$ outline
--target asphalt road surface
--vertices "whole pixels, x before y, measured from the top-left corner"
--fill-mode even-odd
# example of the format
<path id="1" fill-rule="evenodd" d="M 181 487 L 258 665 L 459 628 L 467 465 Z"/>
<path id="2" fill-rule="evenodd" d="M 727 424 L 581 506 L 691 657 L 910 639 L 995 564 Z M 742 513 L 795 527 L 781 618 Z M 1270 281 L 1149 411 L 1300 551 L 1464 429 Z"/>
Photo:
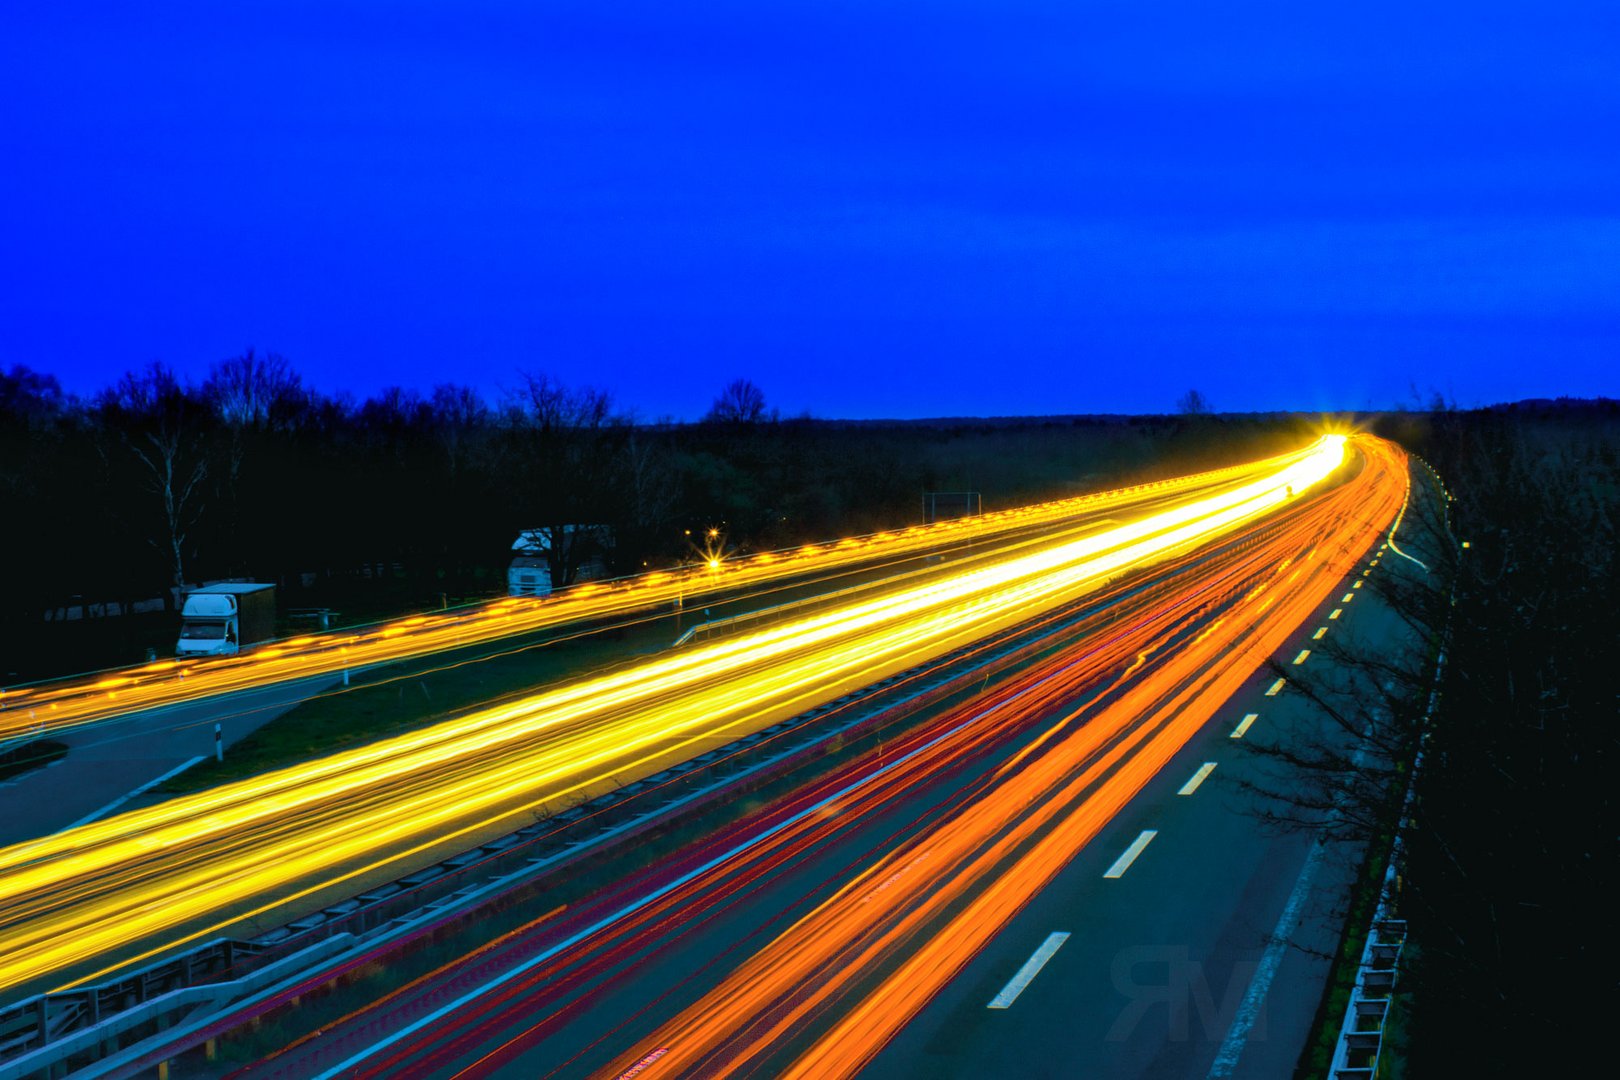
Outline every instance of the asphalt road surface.
<path id="1" fill-rule="evenodd" d="M 140 798 L 125 797 L 195 760 L 215 754 L 214 724 L 219 723 L 224 750 L 263 725 L 337 681 L 331 675 L 273 684 L 264 688 L 135 712 L 50 736 L 70 749 L 60 762 L 0 783 L 0 847 L 44 836 L 92 818 L 140 806 Z"/>
<path id="2" fill-rule="evenodd" d="M 508 1075 L 512 1076 L 829 1075 L 858 1070 L 870 1076 L 1277 1076 L 1292 1072 L 1320 999 L 1358 852 L 1260 824 L 1262 801 L 1243 781 L 1275 781 L 1275 765 L 1244 744 L 1333 738 L 1302 697 L 1244 652 L 1257 647 L 1302 672 L 1323 663 L 1322 639 L 1356 637 L 1395 651 L 1409 646 L 1398 620 L 1356 581 L 1391 571 L 1392 554 L 1374 541 L 1352 565 L 1327 562 L 1313 573 L 1257 543 L 1249 561 L 1236 558 L 1117 632 L 1101 635 L 842 771 L 570 911 L 537 911 L 534 922 L 250 1070 L 248 1075 Z"/>
<path id="3" fill-rule="evenodd" d="M 96 981 L 120 968 L 287 913 L 301 903 L 315 908 L 524 824 L 547 805 L 556 808 L 656 772 L 825 701 L 1086 596 L 1132 567 L 1150 564 L 1265 520 L 1332 475 L 1346 452 L 1343 438 L 1327 437 L 1281 467 L 1204 494 L 1175 489 L 1148 501 L 1155 509 L 1125 523 L 1102 522 L 1031 546 L 1019 543 L 967 570 L 941 578 L 896 581 L 892 588 L 730 638 L 691 646 L 415 731 L 0 850 L 0 930 L 10 945 L 0 959 L 0 985 L 12 994 Z M 1368 442 L 1373 468 L 1324 493 L 1307 533 L 1364 510 L 1366 497 L 1388 502 L 1394 483 L 1366 481 L 1388 473 L 1390 452 Z M 1279 550 L 1301 552 L 1308 535 Z"/>

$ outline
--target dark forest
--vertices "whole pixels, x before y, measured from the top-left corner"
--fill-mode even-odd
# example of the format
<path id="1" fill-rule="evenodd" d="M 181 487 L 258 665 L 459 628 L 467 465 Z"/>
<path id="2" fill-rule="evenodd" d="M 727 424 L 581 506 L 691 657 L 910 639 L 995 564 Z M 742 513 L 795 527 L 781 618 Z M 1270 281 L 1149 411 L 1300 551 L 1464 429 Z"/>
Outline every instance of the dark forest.
<path id="1" fill-rule="evenodd" d="M 185 384 L 162 364 L 131 372 L 88 400 L 66 397 L 52 377 L 20 366 L 0 375 L 0 483 L 15 574 L 0 611 L 7 658 L 0 679 L 9 683 L 139 660 L 173 636 L 174 617 L 145 609 L 173 606 L 177 587 L 227 578 L 277 582 L 283 607 L 330 606 L 349 623 L 501 594 L 512 542 L 520 530 L 572 524 L 605 525 L 611 541 L 597 554 L 612 576 L 695 558 L 690 537 L 718 527 L 729 550 L 746 552 L 918 523 L 926 491 L 976 491 L 988 511 L 1258 458 L 1304 443 L 1312 424 L 1293 416 L 1054 417 L 893 422 L 780 418 L 747 379 L 716 389 L 715 405 L 699 423 L 648 422 L 599 389 L 529 372 L 496 402 L 449 382 L 424 393 L 395 386 L 365 400 L 316 393 L 284 358 L 248 353 L 217 363 L 199 385 Z M 553 568 L 553 581 L 568 584 L 585 552 Z M 108 614 L 134 607 L 147 613 L 131 618 Z"/>

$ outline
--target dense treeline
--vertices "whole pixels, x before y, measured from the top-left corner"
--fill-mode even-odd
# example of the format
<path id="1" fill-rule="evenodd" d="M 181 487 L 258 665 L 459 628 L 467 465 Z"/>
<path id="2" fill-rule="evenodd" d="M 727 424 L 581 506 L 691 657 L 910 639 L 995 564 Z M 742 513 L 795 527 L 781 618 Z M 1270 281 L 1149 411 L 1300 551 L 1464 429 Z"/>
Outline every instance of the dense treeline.
<path id="1" fill-rule="evenodd" d="M 1390 423 L 1388 432 L 1431 460 L 1455 493 L 1452 527 L 1457 547 L 1450 651 L 1437 715 L 1428 729 L 1409 850 L 1405 912 L 1411 920 L 1411 1064 L 1415 1075 L 1497 1075 L 1546 1070 L 1592 1039 L 1589 1013 L 1612 996 L 1615 983 L 1614 885 L 1620 859 L 1613 782 L 1620 714 L 1620 636 L 1614 614 L 1620 602 L 1620 568 L 1616 564 L 1616 523 L 1620 513 L 1620 402 L 1537 403 Z"/>
<path id="2" fill-rule="evenodd" d="M 925 490 L 978 490 L 986 510 L 1244 459 L 1298 444 L 1309 433 L 1298 419 L 1186 416 L 880 424 L 779 418 L 746 379 L 723 388 L 703 423 L 643 423 L 604 392 L 529 373 L 498 402 L 451 383 L 423 392 L 393 387 L 365 400 L 316 393 L 283 358 L 249 353 L 217 363 L 200 384 L 187 384 L 160 364 L 130 373 L 87 401 L 65 396 L 53 378 L 22 367 L 0 374 L 0 480 L 13 573 L 0 601 L 0 624 L 8 646 L 0 677 L 5 682 L 140 658 L 130 619 L 108 619 L 99 605 L 172 604 L 177 586 L 234 577 L 279 582 L 283 608 L 330 603 L 352 618 L 501 592 L 512 541 L 519 530 L 578 523 L 608 526 L 606 549 L 593 553 L 556 546 L 552 578 L 567 583 L 586 554 L 598 554 L 611 574 L 691 558 L 688 534 L 720 525 L 731 548 L 760 549 L 917 522 Z M 41 627 L 76 636 L 70 656 Z M 64 613 L 81 626 L 62 630 Z M 140 640 L 162 642 L 163 629 Z"/>

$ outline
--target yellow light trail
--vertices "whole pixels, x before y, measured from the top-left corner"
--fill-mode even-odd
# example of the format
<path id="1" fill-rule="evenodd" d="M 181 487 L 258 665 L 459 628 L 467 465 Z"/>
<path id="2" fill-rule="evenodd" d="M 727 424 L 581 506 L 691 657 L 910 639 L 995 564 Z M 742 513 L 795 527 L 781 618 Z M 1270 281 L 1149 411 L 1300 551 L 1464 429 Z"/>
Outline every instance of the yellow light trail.
<path id="1" fill-rule="evenodd" d="M 876 564 L 914 558 L 941 547 L 1002 538 L 1180 494 L 1188 494 L 1275 471 L 1298 459 L 1304 451 L 1183 477 L 929 525 L 737 559 L 706 558 L 701 565 L 605 583 L 586 583 L 544 598 L 507 598 L 452 613 L 414 616 L 369 628 L 289 639 L 230 658 L 167 660 L 87 677 L 0 690 L 0 742 L 50 733 L 137 711 L 488 643 L 502 638 L 669 607 L 808 576 L 829 576 Z"/>
<path id="2" fill-rule="evenodd" d="M 455 841 L 488 834 L 521 812 L 644 776 L 818 703 L 1065 603 L 1134 566 L 1169 557 L 1235 529 L 1327 479 L 1345 458 L 1345 437 L 1327 436 L 1259 478 L 1083 537 L 840 607 L 730 640 L 660 657 L 364 747 L 0 850 L 0 989 L 78 983 L 388 867 L 426 859 Z"/>
<path id="3" fill-rule="evenodd" d="M 1122 693 L 1088 702 L 1052 723 L 1043 737 L 1002 766 L 990 784 L 868 866 L 670 1019 L 596 1074 L 610 1078 L 658 1055 L 649 1076 L 715 1076 L 762 1073 L 819 1080 L 856 1075 L 1145 785 L 1323 602 L 1393 516 L 1407 484 L 1405 457 L 1388 444 L 1365 440 L 1366 470 L 1263 544 L 1262 550 L 1294 549 L 1230 608 L 1218 611 L 1196 635 L 1165 652 L 1145 678 L 1132 679 L 1136 664 L 1115 679 Z M 797 1059 L 785 1067 L 771 1059 L 787 1046 L 797 1046 Z M 797 1042 L 820 1025 L 811 1045 Z"/>

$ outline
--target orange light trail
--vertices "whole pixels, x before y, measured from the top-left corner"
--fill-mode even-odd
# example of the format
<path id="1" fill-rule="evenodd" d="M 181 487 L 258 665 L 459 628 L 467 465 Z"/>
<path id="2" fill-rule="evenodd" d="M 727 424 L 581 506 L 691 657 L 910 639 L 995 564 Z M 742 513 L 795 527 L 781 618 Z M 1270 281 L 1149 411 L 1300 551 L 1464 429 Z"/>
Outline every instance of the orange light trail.
<path id="1" fill-rule="evenodd" d="M 659 656 L 610 674 L 587 678 L 414 732 L 0 850 L 0 987 L 74 985 L 287 906 L 354 885 L 362 878 L 424 862 L 510 828 L 514 817 L 629 782 L 1087 594 L 1128 570 L 1170 558 L 1259 519 L 1334 474 L 1346 454 L 1343 436 L 1326 436 L 1270 473 L 1087 535 L 862 599 L 722 642 Z"/>
<path id="2" fill-rule="evenodd" d="M 698 566 L 649 573 L 616 581 L 578 585 L 544 598 L 506 598 L 450 613 L 414 616 L 370 627 L 288 639 L 233 657 L 160 661 L 109 673 L 0 690 L 0 743 L 47 734 L 137 711 L 479 645 L 509 637 L 688 604 L 802 578 L 830 576 L 922 556 L 944 546 L 996 540 L 1174 496 L 1193 494 L 1280 470 L 1308 450 L 1199 474 L 928 525 L 734 559 L 707 558 Z"/>
<path id="3" fill-rule="evenodd" d="M 336 1071 L 351 1078 L 431 1072 L 449 1064 L 503 1027 L 503 1011 L 519 1013 L 523 1029 L 463 1071 L 474 1076 L 509 1062 L 536 1033 L 557 1029 L 584 1000 L 572 994 L 581 981 L 621 963 L 634 964 L 654 942 L 669 942 L 672 927 L 684 929 L 708 921 L 721 907 L 832 844 L 839 832 L 934 782 L 943 782 L 968 761 L 1016 735 L 1034 718 L 1057 708 L 1113 669 L 1128 664 L 1121 682 L 1146 660 L 1165 634 L 1219 597 L 1242 592 L 1247 581 L 1275 575 L 1275 549 L 1235 540 L 1213 565 L 1196 552 L 1156 567 L 1133 580 L 1064 635 L 1069 642 L 1052 657 L 949 713 L 888 741 L 889 755 L 870 754 L 799 790 L 786 800 L 704 840 L 577 910 L 559 935 L 575 934 L 630 898 L 660 891 L 660 882 L 706 860 L 711 868 L 649 904 L 632 904 L 611 922 L 612 932 L 593 934 L 588 948 L 566 950 L 549 962 L 441 1018 L 430 1018 L 419 1039 L 411 1035 L 359 1055 Z M 384 1006 L 366 1007 L 350 1020 L 372 1031 L 382 1022 L 395 1029 L 412 1017 L 411 1002 L 389 1005 L 387 1021 L 377 1015 Z M 1048 729 L 990 776 L 992 783 L 1068 725 L 1066 720 Z M 306 1075 L 309 1062 L 280 1060 L 269 1075 L 290 1078 Z M 448 966 L 445 979 L 465 986 L 468 961 Z M 977 797 L 977 781 L 951 796 L 965 803 Z M 320 1057 L 330 1063 L 334 1050 L 328 1042 Z M 572 1062 L 556 1066 L 566 1075 Z"/>
<path id="4" fill-rule="evenodd" d="M 1324 496 L 1311 514 L 1293 526 L 1272 572 L 1194 638 L 1171 649 L 1144 648 L 1150 660 L 1116 698 L 1064 718 L 1039 742 L 1000 771 L 995 784 L 880 860 L 750 958 L 715 988 L 598 1074 L 612 1077 L 656 1050 L 660 1055 L 647 1076 L 723 1075 L 757 1069 L 808 1029 L 820 1032 L 780 1076 L 811 1078 L 854 1076 L 1111 819 L 1330 594 L 1397 512 L 1407 487 L 1405 455 L 1388 443 L 1358 438 L 1367 463 L 1357 477 Z M 845 1000 L 877 976 L 881 981 L 857 1000 Z"/>

